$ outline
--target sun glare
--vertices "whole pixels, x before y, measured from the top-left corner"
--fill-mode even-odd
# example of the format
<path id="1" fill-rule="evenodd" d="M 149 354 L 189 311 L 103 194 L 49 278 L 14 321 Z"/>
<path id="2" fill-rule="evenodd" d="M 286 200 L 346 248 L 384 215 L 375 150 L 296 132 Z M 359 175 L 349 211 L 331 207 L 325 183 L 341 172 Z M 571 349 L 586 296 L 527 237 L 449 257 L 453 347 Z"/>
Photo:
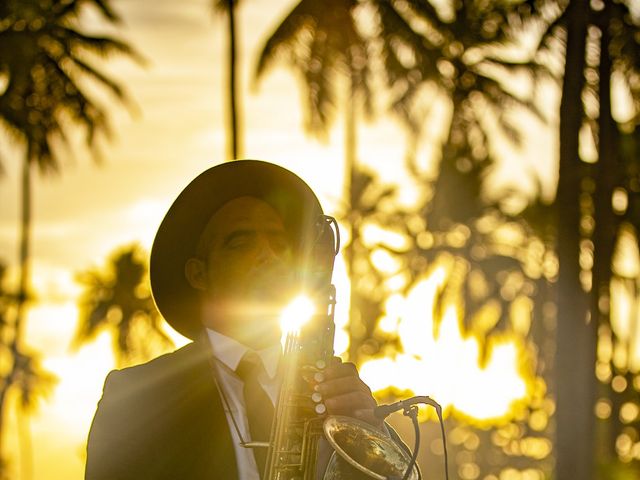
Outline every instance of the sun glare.
<path id="1" fill-rule="evenodd" d="M 281 329 L 283 338 L 290 333 L 296 334 L 304 324 L 306 324 L 311 318 L 315 311 L 315 306 L 309 297 L 305 295 L 300 295 L 293 299 L 285 309 L 283 310 L 280 321 Z"/>
<path id="2" fill-rule="evenodd" d="M 527 350 L 522 338 L 514 332 L 499 333 L 489 340 L 483 357 L 482 353 L 483 345 L 479 337 L 465 330 L 461 321 L 461 312 L 456 304 L 449 304 L 444 310 L 441 318 L 436 319 L 433 314 L 438 290 L 446 279 L 446 268 L 437 268 L 426 278 L 418 284 L 404 297 L 396 295 L 391 303 L 396 312 L 386 312 L 391 317 L 397 318 L 397 331 L 402 345 L 401 352 L 392 358 L 375 358 L 365 362 L 360 368 L 361 376 L 374 392 L 389 390 L 431 396 L 450 412 L 480 423 L 499 423 L 514 415 L 515 407 L 531 396 L 535 384 L 532 369 L 526 369 Z"/>

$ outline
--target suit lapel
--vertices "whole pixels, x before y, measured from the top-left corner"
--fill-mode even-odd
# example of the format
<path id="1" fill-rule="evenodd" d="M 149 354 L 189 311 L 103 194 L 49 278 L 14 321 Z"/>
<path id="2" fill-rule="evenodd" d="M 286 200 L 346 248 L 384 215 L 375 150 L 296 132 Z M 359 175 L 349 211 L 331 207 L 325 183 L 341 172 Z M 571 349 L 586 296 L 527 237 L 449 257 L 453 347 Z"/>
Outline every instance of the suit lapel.
<path id="1" fill-rule="evenodd" d="M 191 346 L 191 350 L 184 360 L 186 363 L 183 369 L 185 382 L 182 387 L 187 393 L 187 401 L 176 409 L 182 418 L 180 420 L 184 428 L 183 433 L 187 442 L 183 451 L 184 456 L 188 458 L 191 465 L 187 466 L 189 473 L 184 477 L 201 480 L 222 478 L 229 479 L 238 479 L 235 452 L 221 397 L 217 388 L 210 347 L 207 341 L 199 337 Z"/>

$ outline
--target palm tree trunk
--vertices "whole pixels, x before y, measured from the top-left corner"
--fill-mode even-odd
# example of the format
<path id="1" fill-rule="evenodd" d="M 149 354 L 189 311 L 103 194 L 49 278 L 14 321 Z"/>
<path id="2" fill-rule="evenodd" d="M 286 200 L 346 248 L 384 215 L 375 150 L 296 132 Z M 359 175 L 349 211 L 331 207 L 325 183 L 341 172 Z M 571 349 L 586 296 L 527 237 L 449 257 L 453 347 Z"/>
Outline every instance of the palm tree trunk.
<path id="1" fill-rule="evenodd" d="M 31 186 L 31 171 L 32 163 L 28 155 L 23 163 L 22 180 L 22 204 L 21 227 L 20 252 L 20 270 L 19 291 L 15 329 L 13 340 L 14 346 L 19 347 L 23 331 L 24 318 L 26 311 L 26 304 L 28 297 L 31 269 L 30 261 L 31 231 Z"/>
<path id="2" fill-rule="evenodd" d="M 601 36 L 599 73 L 598 161 L 596 165 L 595 192 L 594 191 L 595 227 L 593 238 L 594 248 L 593 280 L 591 314 L 596 326 L 609 325 L 610 284 L 612 273 L 612 261 L 617 223 L 612 206 L 612 197 L 618 171 L 618 143 L 617 128 L 611 112 L 611 76 L 612 64 L 609 50 L 611 38 L 609 28 L 612 4 L 607 1 L 603 11 L 597 16 L 600 23 Z M 610 437 L 603 442 L 608 460 L 615 458 L 615 441 L 622 427 L 618 414 L 622 402 L 621 395 L 611 391 L 612 413 L 609 423 Z"/>
<path id="3" fill-rule="evenodd" d="M 32 480 L 33 476 L 33 450 L 29 415 L 26 411 L 21 410 L 17 413 L 18 417 L 18 430 L 20 448 L 21 480 Z"/>
<path id="4" fill-rule="evenodd" d="M 229 119 L 230 125 L 228 154 L 231 160 L 239 158 L 241 154 L 241 144 L 239 128 L 239 117 L 237 91 L 237 50 L 236 31 L 235 6 L 238 0 L 228 0 L 229 56 L 229 73 Z"/>
<path id="5" fill-rule="evenodd" d="M 360 317 L 358 296 L 355 271 L 356 257 L 360 240 L 360 225 L 358 212 L 353 210 L 358 200 L 354 188 L 356 172 L 357 139 L 356 126 L 355 103 L 350 88 L 346 103 L 345 120 L 344 159 L 345 191 L 344 196 L 347 200 L 346 211 L 346 217 L 349 223 L 350 242 L 345 248 L 345 257 L 347 269 L 350 280 L 349 319 L 349 361 L 353 362 L 357 361 L 362 329 L 362 321 Z"/>
<path id="6" fill-rule="evenodd" d="M 30 280 L 30 252 L 31 230 L 31 158 L 30 151 L 25 157 L 23 164 L 21 200 L 22 210 L 21 216 L 20 239 L 19 266 L 20 266 L 16 313 L 13 325 L 8 325 L 4 328 L 13 328 L 11 335 L 7 340 L 13 363 L 11 368 L 0 389 L 0 461 L 5 460 L 4 444 L 2 440 L 6 420 L 8 391 L 14 383 L 14 378 L 18 368 L 17 361 L 24 325 Z"/>
<path id="7" fill-rule="evenodd" d="M 592 479 L 593 474 L 593 413 L 595 382 L 594 370 L 595 356 L 595 322 L 587 323 L 588 301 L 580 282 L 580 211 L 581 163 L 579 157 L 579 131 L 582 123 L 583 109 L 581 97 L 584 81 L 585 46 L 587 31 L 588 0 L 572 0 L 568 7 L 567 47 L 560 110 L 560 152 L 558 188 L 556 202 L 558 210 L 558 241 L 557 246 L 559 259 L 558 292 L 558 321 L 556 355 L 557 406 L 556 425 L 556 480 Z"/>

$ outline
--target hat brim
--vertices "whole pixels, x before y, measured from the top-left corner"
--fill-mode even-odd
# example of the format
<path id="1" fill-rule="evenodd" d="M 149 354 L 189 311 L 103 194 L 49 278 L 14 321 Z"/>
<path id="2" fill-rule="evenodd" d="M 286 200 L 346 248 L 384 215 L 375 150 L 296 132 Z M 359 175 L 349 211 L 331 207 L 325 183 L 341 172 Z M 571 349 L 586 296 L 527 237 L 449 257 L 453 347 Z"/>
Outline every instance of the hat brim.
<path id="1" fill-rule="evenodd" d="M 161 314 L 170 325 L 181 334 L 194 340 L 201 330 L 200 308 L 197 292 L 187 281 L 184 270 L 186 261 L 194 256 L 199 238 L 212 215 L 222 206 L 235 198 L 246 196 L 256 197 L 266 202 L 279 213 L 287 230 L 294 242 L 294 248 L 299 248 L 304 240 L 305 232 L 309 231 L 322 211 L 319 201 L 308 185 L 295 174 L 279 166 L 267 162 L 255 160 L 238 160 L 213 167 L 203 172 L 184 188 L 167 212 L 158 230 L 152 247 L 150 259 L 150 282 L 154 300 Z"/>

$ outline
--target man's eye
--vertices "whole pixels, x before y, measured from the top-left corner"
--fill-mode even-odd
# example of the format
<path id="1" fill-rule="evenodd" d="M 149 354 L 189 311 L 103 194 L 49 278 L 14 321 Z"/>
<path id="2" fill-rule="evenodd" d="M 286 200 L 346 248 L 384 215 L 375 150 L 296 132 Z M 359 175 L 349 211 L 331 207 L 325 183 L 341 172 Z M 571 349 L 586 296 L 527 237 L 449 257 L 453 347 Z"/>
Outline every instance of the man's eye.
<path id="1" fill-rule="evenodd" d="M 248 247 L 253 244 L 255 239 L 253 235 L 249 234 L 244 234 L 240 235 L 237 235 L 231 238 L 227 243 L 227 247 L 231 249 L 239 249 Z"/>

